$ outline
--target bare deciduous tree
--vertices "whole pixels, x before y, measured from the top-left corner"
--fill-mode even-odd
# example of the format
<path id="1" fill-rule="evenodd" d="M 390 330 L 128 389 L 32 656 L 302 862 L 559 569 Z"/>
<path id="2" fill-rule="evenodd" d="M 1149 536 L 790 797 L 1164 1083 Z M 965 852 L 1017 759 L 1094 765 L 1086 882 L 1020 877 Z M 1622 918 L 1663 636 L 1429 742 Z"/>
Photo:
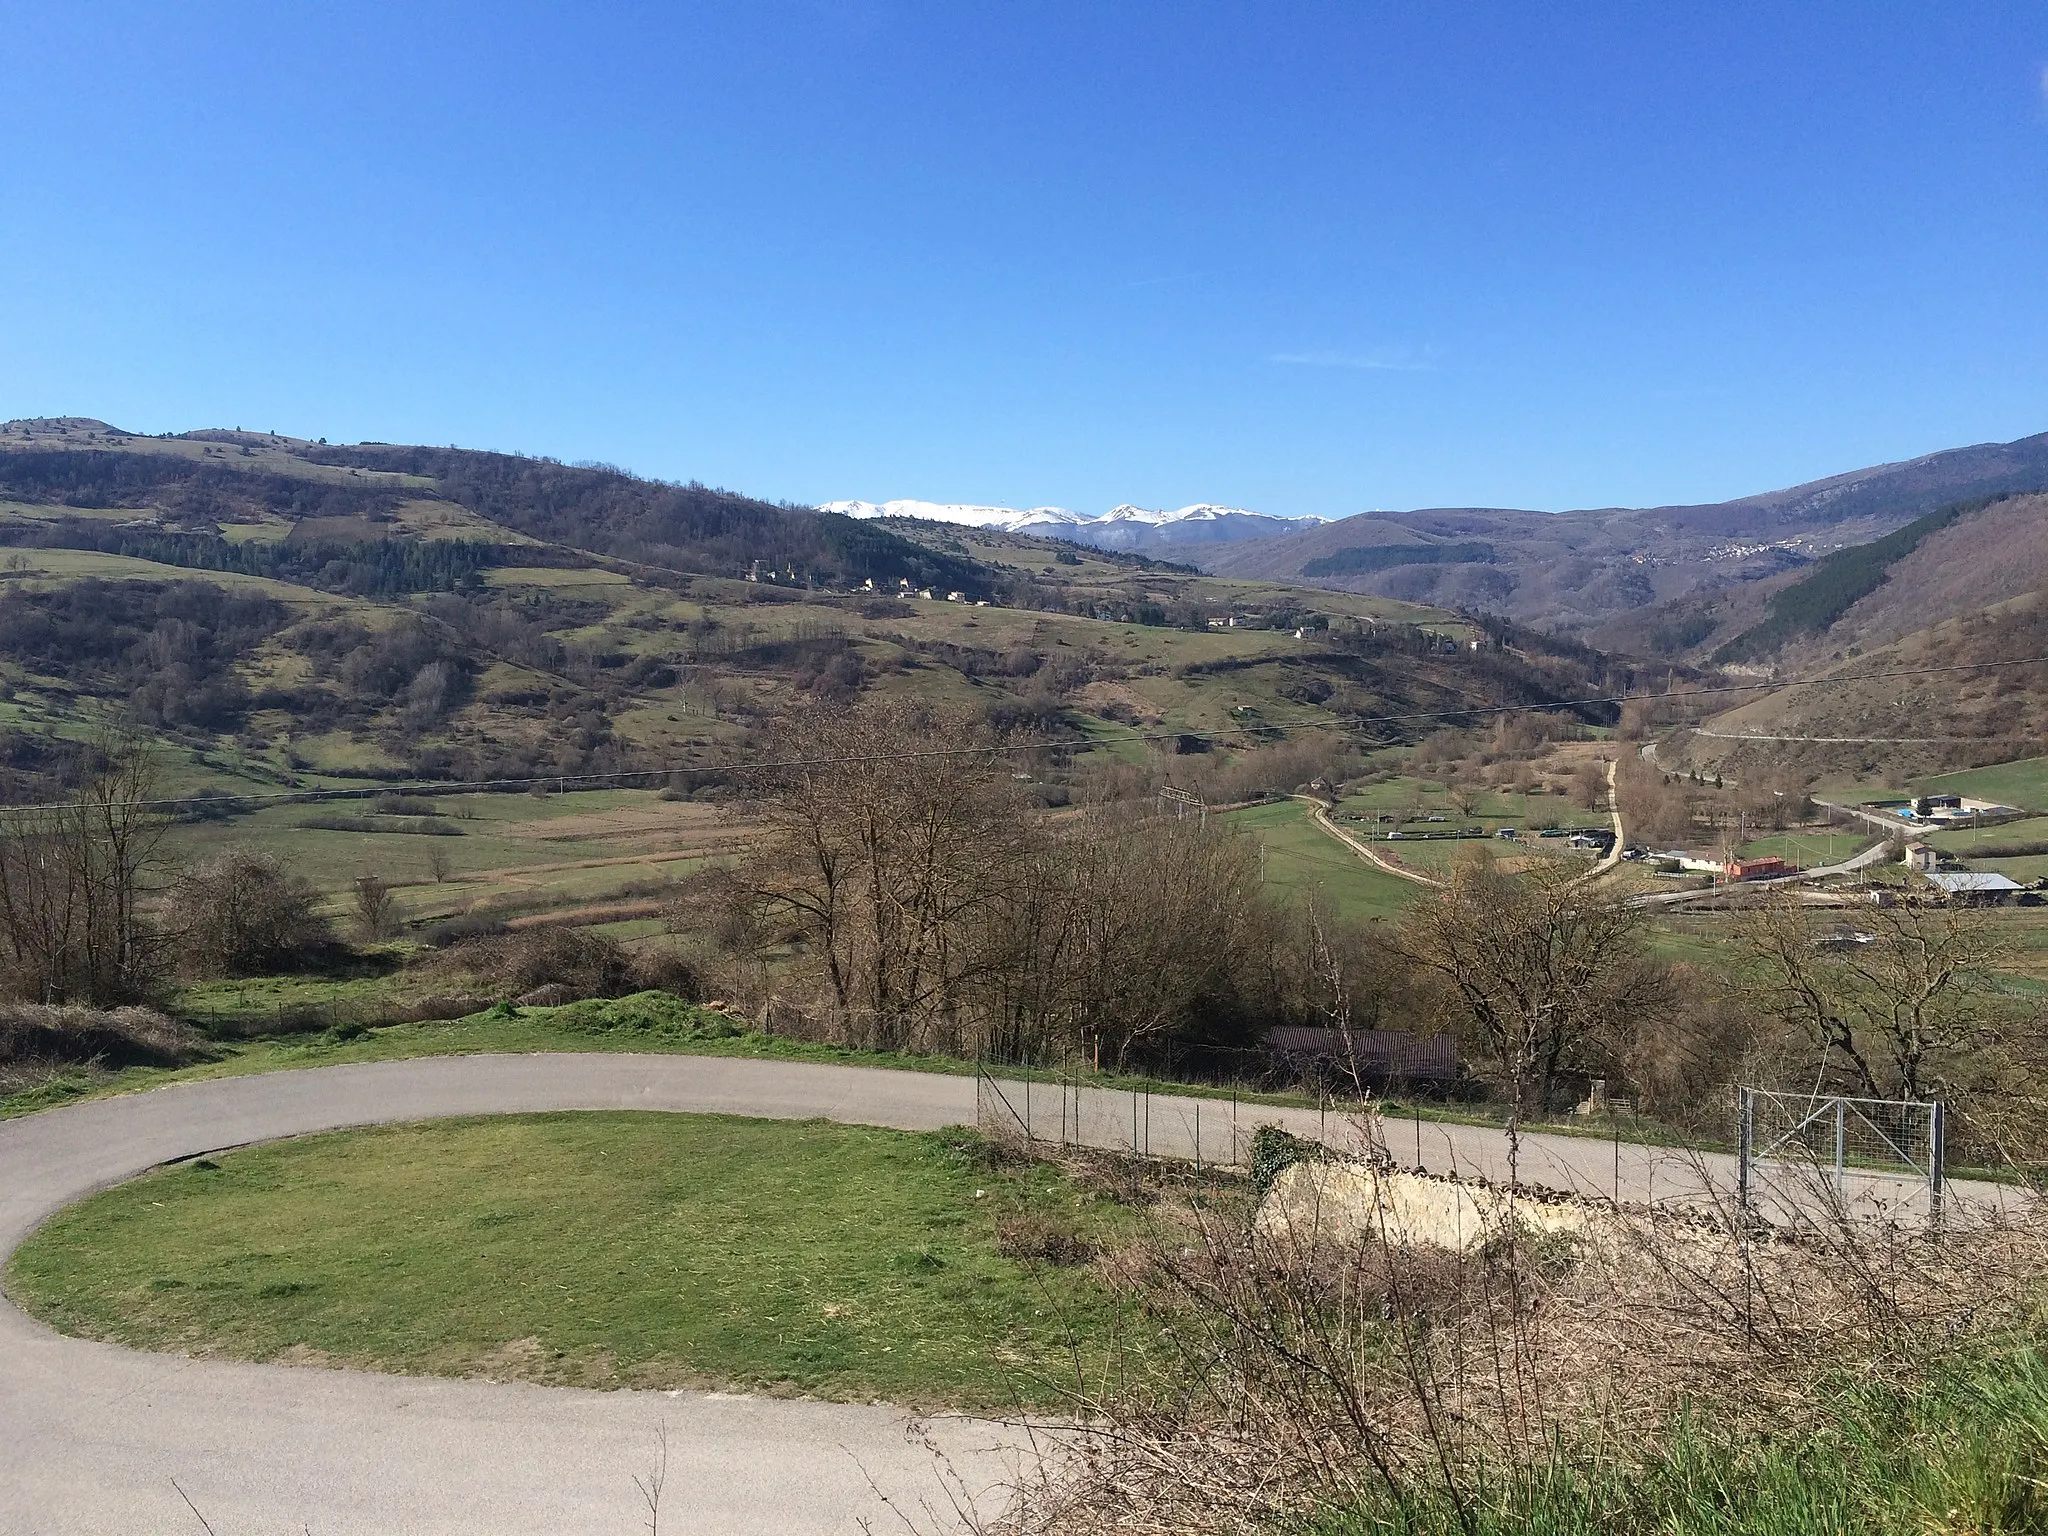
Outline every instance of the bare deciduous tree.
<path id="1" fill-rule="evenodd" d="M 152 801 L 157 778 L 154 761 L 144 743 L 109 739 L 96 743 L 89 756 L 94 768 L 66 803 L 0 814 L 0 961 L 8 990 L 31 1001 L 117 1003 L 145 996 L 156 983 L 162 955 L 161 937 L 143 920 L 145 881 L 167 823 Z"/>
<path id="2" fill-rule="evenodd" d="M 1487 850 L 1478 849 L 1459 858 L 1448 882 L 1433 898 L 1415 907 L 1401 931 L 1401 948 L 1419 974 L 1434 981 L 1443 1010 L 1508 1096 L 1512 1126 L 1526 1110 L 1551 1108 L 1561 1075 L 1594 1066 L 1611 1052 L 1618 1037 L 1661 1013 L 1666 996 L 1662 974 L 1645 960 L 1641 912 L 1584 886 L 1568 871 L 1540 869 L 1516 876 L 1503 872 Z"/>
<path id="3" fill-rule="evenodd" d="M 1743 982 L 1755 1011 L 1778 1027 L 1778 1069 L 1801 1085 L 1882 1098 L 1966 1097 L 1994 1090 L 2017 1063 L 2038 1059 L 2038 1029 L 2001 997 L 1993 982 L 1994 967 L 2011 947 L 1984 912 L 1964 906 L 1907 901 L 1862 911 L 1848 929 L 1837 914 L 1821 915 L 1784 895 L 1771 896 L 1745 918 L 1740 932 L 1750 960 Z"/>
<path id="4" fill-rule="evenodd" d="M 307 880 L 289 874 L 274 856 L 249 850 L 228 850 L 178 875 L 172 883 L 171 919 L 181 962 L 194 974 L 210 976 L 261 975 L 293 963 L 331 939 L 327 923 L 317 913 L 318 893 Z"/>
<path id="5" fill-rule="evenodd" d="M 374 873 L 363 873 L 354 878 L 351 889 L 351 899 L 355 920 L 363 938 L 373 942 L 391 937 L 397 930 L 399 922 L 395 899 L 388 883 Z"/>
<path id="6" fill-rule="evenodd" d="M 1270 913 L 1260 891 L 1255 844 L 1202 822 L 1107 806 L 1050 818 L 1018 793 L 1007 762 L 974 753 L 918 756 L 924 745 L 995 746 L 978 720 L 925 706 L 870 697 L 851 709 L 818 708 L 791 721 L 773 755 L 786 766 L 762 787 L 769 842 L 727 882 L 704 882 L 684 920 L 749 943 L 795 939 L 799 957 L 784 977 L 808 977 L 845 1038 L 864 1045 L 1057 1054 L 1094 1040 L 1122 1065 L 1199 1017 L 1222 1030 L 1241 1020 L 1253 960 L 1271 951 Z"/>

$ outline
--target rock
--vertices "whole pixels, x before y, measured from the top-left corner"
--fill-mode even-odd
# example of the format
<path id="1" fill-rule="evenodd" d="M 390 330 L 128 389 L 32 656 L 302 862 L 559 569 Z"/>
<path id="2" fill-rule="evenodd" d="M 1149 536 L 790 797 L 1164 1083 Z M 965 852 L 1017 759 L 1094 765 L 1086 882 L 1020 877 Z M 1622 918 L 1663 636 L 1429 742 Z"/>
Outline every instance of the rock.
<path id="1" fill-rule="evenodd" d="M 1511 1203 L 1507 1189 L 1481 1183 L 1435 1177 L 1353 1161 L 1333 1160 L 1295 1163 L 1277 1177 L 1256 1215 L 1261 1232 L 1302 1242 L 1356 1240 L 1362 1237 L 1402 1246 L 1425 1245 L 1461 1251 L 1474 1250 L 1505 1231 L 1511 1220 L 1527 1233 L 1607 1240 L 1616 1234 L 1614 1214 L 1608 1206 L 1564 1197 L 1543 1197 L 1521 1190 Z"/>

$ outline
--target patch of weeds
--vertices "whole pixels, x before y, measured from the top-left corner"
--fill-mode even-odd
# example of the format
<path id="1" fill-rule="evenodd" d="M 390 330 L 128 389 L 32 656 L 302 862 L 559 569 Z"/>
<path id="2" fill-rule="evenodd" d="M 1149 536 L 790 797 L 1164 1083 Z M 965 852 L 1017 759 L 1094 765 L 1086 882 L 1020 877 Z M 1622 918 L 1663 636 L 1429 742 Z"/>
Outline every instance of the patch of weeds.
<path id="1" fill-rule="evenodd" d="M 1091 1263 L 1101 1249 L 1074 1221 L 1039 1211 L 1028 1211 L 997 1219 L 997 1247 L 1002 1256 L 1027 1262 L 1034 1261 L 1065 1267 L 1073 1267 Z"/>
<path id="2" fill-rule="evenodd" d="M 641 1034 L 665 1040 L 701 1041 L 735 1039 L 750 1032 L 742 1022 L 720 1011 L 701 1008 L 663 991 L 645 991 L 614 999 L 591 999 L 533 1012 L 555 1027 L 581 1034 Z"/>

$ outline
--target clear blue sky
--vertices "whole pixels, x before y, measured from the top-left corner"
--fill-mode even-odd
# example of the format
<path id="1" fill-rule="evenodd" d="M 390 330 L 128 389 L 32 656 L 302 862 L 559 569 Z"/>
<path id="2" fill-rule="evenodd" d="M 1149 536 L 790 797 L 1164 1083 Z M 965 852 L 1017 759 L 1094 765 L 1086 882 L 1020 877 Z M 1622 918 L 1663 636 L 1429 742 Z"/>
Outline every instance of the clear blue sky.
<path id="1" fill-rule="evenodd" d="M 2026 3 L 1722 5 L 949 3 L 156 5 L 0 3 L 0 416 L 89 413 L 144 432 L 210 425 L 544 452 L 797 500 L 900 496 L 1082 507 L 1217 500 L 1286 514 L 1467 503 L 1555 507 L 1717 499 L 1933 449 L 2048 430 L 2048 6 Z"/>

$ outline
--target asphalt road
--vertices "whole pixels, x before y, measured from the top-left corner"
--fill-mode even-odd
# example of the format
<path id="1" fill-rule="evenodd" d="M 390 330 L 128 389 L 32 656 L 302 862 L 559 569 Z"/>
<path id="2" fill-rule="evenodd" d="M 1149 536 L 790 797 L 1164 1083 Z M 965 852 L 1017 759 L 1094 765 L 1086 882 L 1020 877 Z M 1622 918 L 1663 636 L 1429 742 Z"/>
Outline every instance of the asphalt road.
<path id="1" fill-rule="evenodd" d="M 697 1393 L 594 1392 L 158 1357 L 56 1335 L 7 1305 L 0 1308 L 0 1530 L 10 1534 L 202 1532 L 179 1487 L 219 1536 L 309 1532 L 313 1536 L 478 1533 L 561 1536 L 645 1532 L 647 1512 L 632 1481 L 654 1469 L 665 1429 L 670 1461 L 661 1528 L 696 1536 L 775 1536 L 899 1528 L 868 1479 L 908 1508 L 952 1509 L 936 1463 L 898 1409 Z M 444 1058 L 177 1084 L 0 1123 L 0 1258 L 59 1207 L 159 1164 L 232 1145 L 352 1125 L 469 1114 L 582 1108 L 717 1111 L 924 1129 L 973 1119 L 973 1082 L 955 1077 L 717 1059 L 598 1055 Z M 995 1501 L 1014 1434 L 987 1424 L 943 1419 L 931 1427 L 975 1492 Z"/>
<path id="2" fill-rule="evenodd" d="M 1015 1429 L 955 1418 L 928 1425 L 958 1479 L 950 1482 L 901 1409 L 701 1393 L 598 1392 L 211 1361 L 145 1354 L 61 1336 L 0 1304 L 0 1533 L 201 1532 L 187 1496 L 217 1536 L 281 1532 L 336 1536 L 489 1532 L 557 1536 L 645 1531 L 647 1513 L 633 1482 L 653 1470 L 665 1433 L 669 1468 L 661 1528 L 697 1536 L 785 1536 L 905 1528 L 883 1501 L 934 1512 L 918 1529 L 948 1529 L 956 1493 L 996 1508 L 1025 1448 Z M 433 1058 L 176 1084 L 0 1122 L 0 1262 L 58 1208 L 156 1166 L 232 1146 L 355 1125 L 560 1109 L 698 1111 L 927 1129 L 976 1120 L 973 1077 L 704 1057 L 588 1054 Z M 1262 1122 L 1354 1146 L 1376 1134 L 1395 1160 L 1444 1172 L 1505 1174 L 1505 1140 L 1496 1130 L 1422 1122 L 1371 1124 L 1303 1109 L 1231 1108 L 1230 1102 L 1004 1083 L 1037 1135 L 1124 1147 L 1134 1135 L 1153 1153 L 1234 1160 Z M 1523 1138 L 1523 1179 L 1627 1199 L 1698 1201 L 1727 1182 L 1729 1160 L 1541 1133 Z"/>

